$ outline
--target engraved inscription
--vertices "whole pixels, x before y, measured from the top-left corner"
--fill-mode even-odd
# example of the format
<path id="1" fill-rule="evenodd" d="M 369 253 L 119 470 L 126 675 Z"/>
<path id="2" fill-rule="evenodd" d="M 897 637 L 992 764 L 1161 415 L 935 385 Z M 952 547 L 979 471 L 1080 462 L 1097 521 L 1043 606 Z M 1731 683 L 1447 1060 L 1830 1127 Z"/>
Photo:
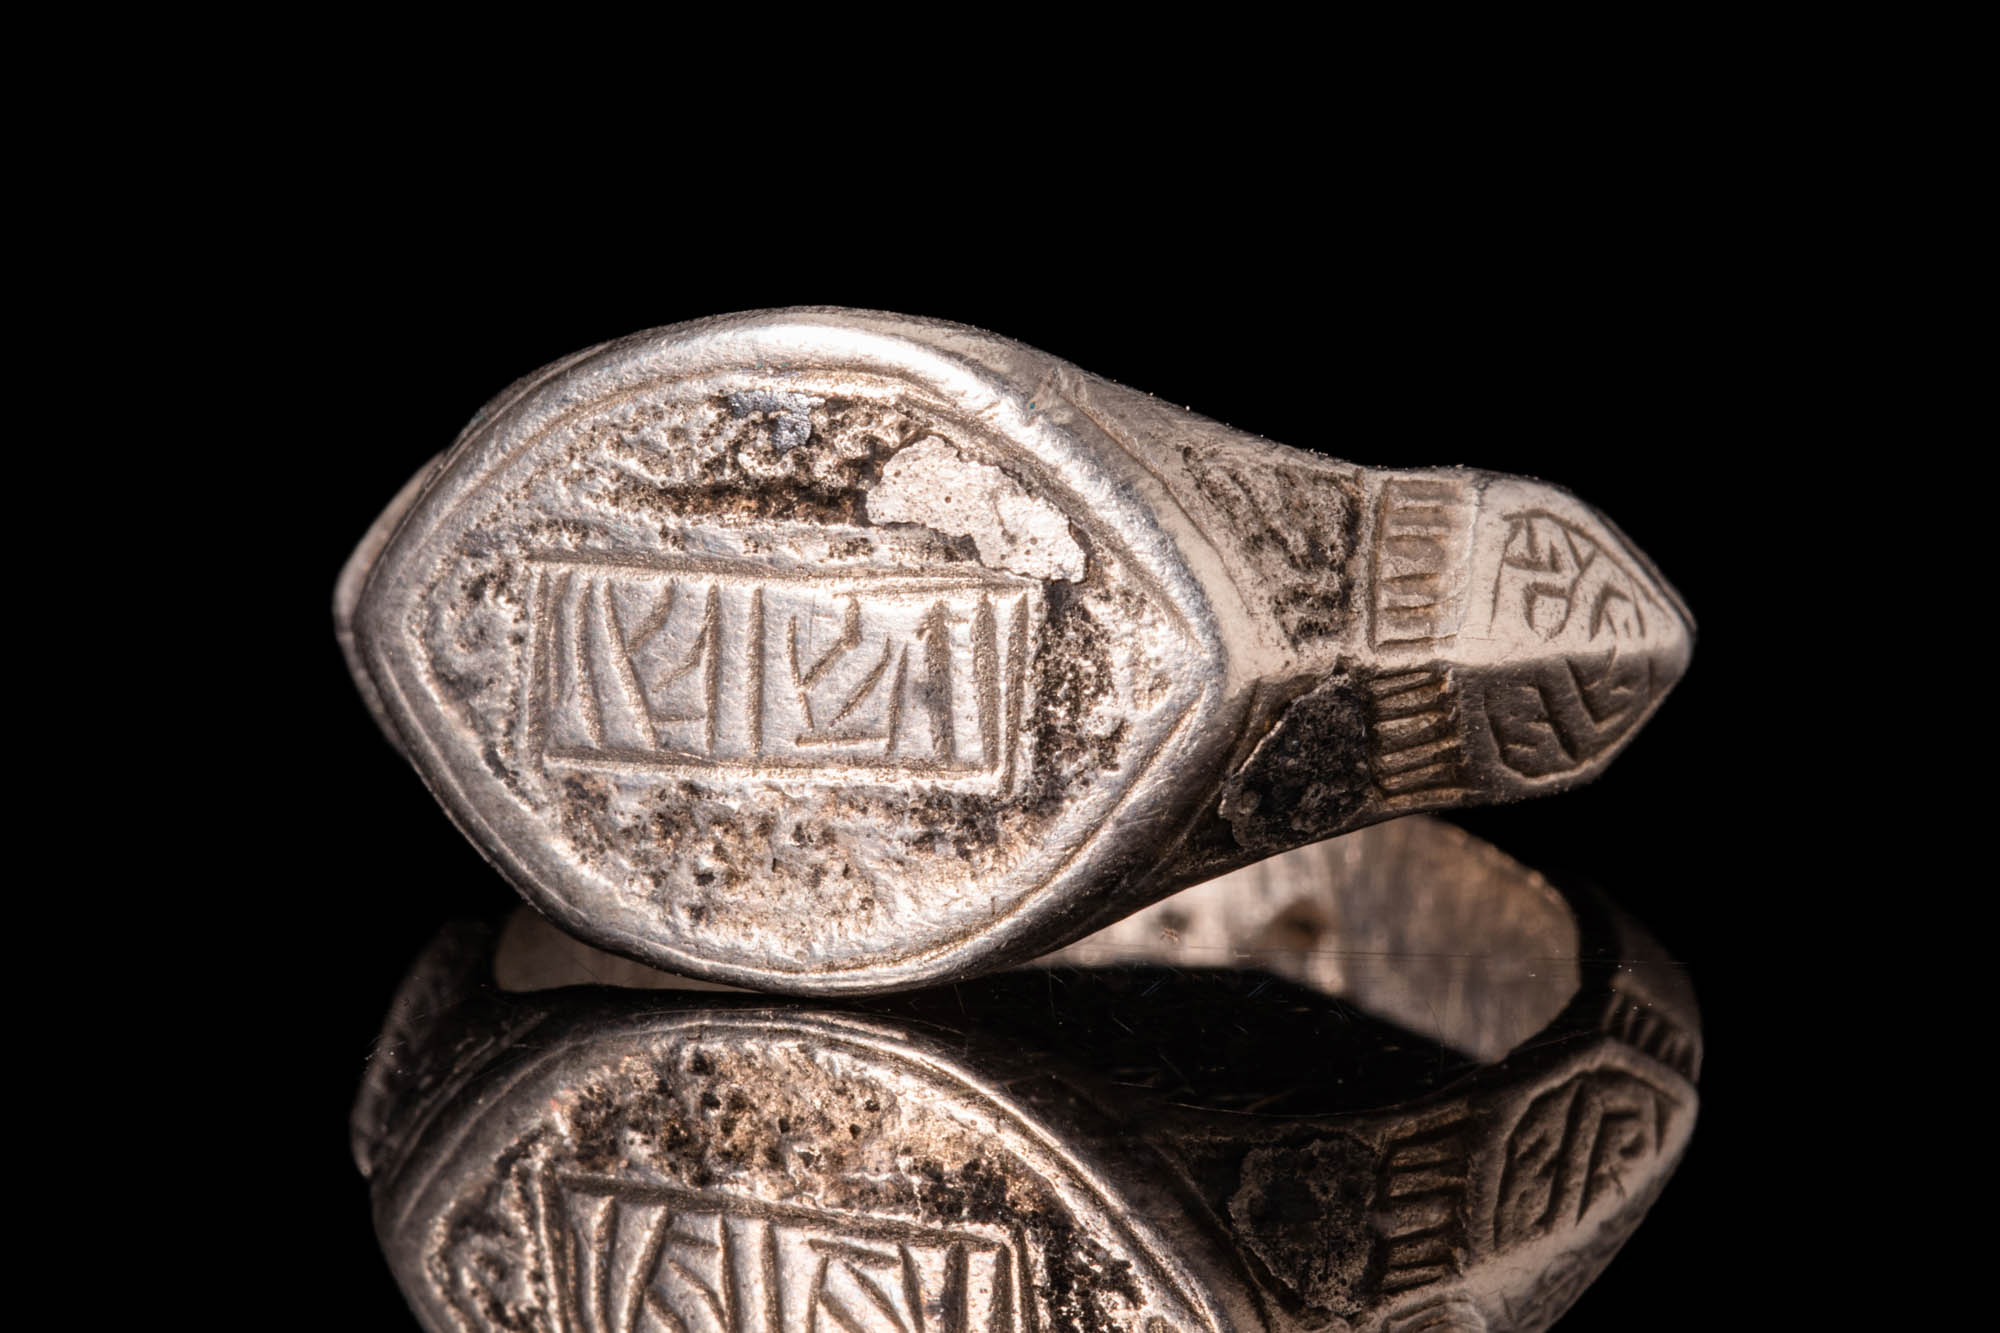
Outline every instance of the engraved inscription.
<path id="1" fill-rule="evenodd" d="M 1509 608 L 1544 641 L 1555 641 L 1575 626 L 1583 641 L 1635 641 L 1647 637 L 1649 613 L 1660 614 L 1640 582 L 1579 526 L 1544 510 L 1527 510 L 1504 515 L 1509 527 L 1493 592 L 1493 609 L 1496 619 Z"/>
<path id="2" fill-rule="evenodd" d="M 1502 764 L 1526 777 L 1537 778 L 1572 772 L 1613 747 L 1641 718 L 1655 694 L 1655 660 L 1649 653 L 1618 653 L 1614 648 L 1592 656 L 1569 656 L 1523 666 L 1516 675 L 1491 679 L 1485 689 L 1485 714 Z"/>
<path id="3" fill-rule="evenodd" d="M 1610 750 L 1632 730 L 1678 671 L 1670 667 L 1663 681 L 1658 652 L 1675 621 L 1649 584 L 1616 556 L 1602 537 L 1545 509 L 1530 508 L 1504 514 L 1506 529 L 1488 610 L 1492 629 L 1553 646 L 1561 655 L 1527 664 L 1514 674 L 1489 680 L 1484 693 L 1485 712 L 1500 762 L 1525 777 L 1542 778 L 1574 772 Z"/>
<path id="4" fill-rule="evenodd" d="M 1463 612 L 1468 547 L 1475 508 L 1465 483 L 1448 478 L 1390 477 L 1383 484 L 1376 519 L 1372 636 L 1377 648 L 1427 649 L 1454 638 Z"/>
<path id="5" fill-rule="evenodd" d="M 1533 1099 L 1512 1132 L 1506 1145 L 1494 1222 L 1495 1242 L 1502 1247 L 1523 1242 L 1578 1223 L 1599 1203 L 1621 1204 L 1642 1190 L 1642 1176 L 1651 1162 L 1665 1151 L 1670 1122 L 1680 1103 L 1671 1094 L 1634 1075 L 1609 1068 L 1580 1073 Z"/>
<path id="6" fill-rule="evenodd" d="M 523 727 L 530 752 L 551 766 L 630 770 L 748 770 L 790 775 L 880 773 L 1011 783 L 1020 729 L 1033 714 L 1023 698 L 1037 585 L 988 573 L 776 572 L 744 564 L 695 560 L 625 565 L 557 554 L 533 559 L 532 626 Z"/>
<path id="7" fill-rule="evenodd" d="M 548 1248 L 564 1333 L 923 1333 L 932 1328 L 958 1333 L 1024 1333 L 1018 1243 L 968 1229 L 946 1230 L 875 1219 L 849 1219 L 816 1212 L 641 1186 L 607 1177 L 558 1174 L 543 1186 Z"/>

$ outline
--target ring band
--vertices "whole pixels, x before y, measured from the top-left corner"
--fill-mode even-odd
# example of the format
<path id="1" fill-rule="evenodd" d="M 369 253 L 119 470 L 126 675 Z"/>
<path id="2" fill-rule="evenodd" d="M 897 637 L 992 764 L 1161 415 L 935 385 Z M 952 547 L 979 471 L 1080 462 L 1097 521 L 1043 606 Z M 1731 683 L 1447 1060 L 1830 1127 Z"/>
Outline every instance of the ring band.
<path id="1" fill-rule="evenodd" d="M 852 311 L 793 310 L 683 324 L 582 353 L 504 392 L 382 517 L 340 579 L 335 618 L 363 694 L 458 825 L 535 906 L 581 939 L 669 970 L 759 989 L 838 994 L 926 984 L 1031 958 L 1185 886 L 1263 857 L 1401 814 L 1552 792 L 1597 774 L 1678 679 L 1691 653 L 1692 623 L 1675 593 L 1607 520 L 1556 487 L 1462 468 L 1388 472 L 1342 464 L 1233 431 L 976 329 Z"/>
<path id="2" fill-rule="evenodd" d="M 356 1157 L 370 1179 L 380 1240 L 412 1307 L 429 1330 L 572 1333 L 1013 1333 L 1064 1327 L 1174 1333 L 1310 1329 L 1444 1333 L 1545 1329 L 1630 1236 L 1677 1163 L 1696 1117 L 1700 1022 L 1684 977 L 1633 924 L 1589 893 L 1557 893 L 1542 877 L 1449 827 L 1416 819 L 1284 855 L 1222 891 L 1184 895 L 1055 961 L 948 987 L 830 1005 L 706 991 L 575 987 L 599 976 L 681 985 L 575 943 L 524 912 L 507 931 L 458 926 L 434 945 L 401 992 L 354 1113 Z M 500 990 L 494 978 L 566 989 Z"/>

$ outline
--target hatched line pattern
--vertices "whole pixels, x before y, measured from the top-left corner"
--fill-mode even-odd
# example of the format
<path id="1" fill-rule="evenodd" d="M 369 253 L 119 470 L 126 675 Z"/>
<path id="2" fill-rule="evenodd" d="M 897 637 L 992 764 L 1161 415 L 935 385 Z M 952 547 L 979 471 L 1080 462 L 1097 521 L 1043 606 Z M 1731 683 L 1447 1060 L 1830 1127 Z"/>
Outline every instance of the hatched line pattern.
<path id="1" fill-rule="evenodd" d="M 1457 686 L 1450 668 L 1434 667 L 1374 677 L 1366 684 L 1370 705 L 1369 761 L 1373 780 L 1385 809 L 1399 814 L 1451 804 L 1467 794 L 1468 789 L 1462 745 Z"/>
<path id="2" fill-rule="evenodd" d="M 1701 1052 L 1699 1041 L 1647 1002 L 1632 996 L 1613 992 L 1599 1026 L 1605 1033 L 1659 1061 L 1691 1081 L 1698 1076 Z"/>
<path id="3" fill-rule="evenodd" d="M 1376 517 L 1372 634 L 1375 647 L 1423 649 L 1454 638 L 1464 596 L 1465 562 L 1473 513 L 1463 483 L 1454 480 L 1396 477 L 1383 482 Z"/>
<path id="4" fill-rule="evenodd" d="M 1373 1264 L 1378 1290 L 1385 1296 L 1410 1291 L 1459 1276 L 1469 1245 L 1464 1209 L 1469 1169 L 1469 1113 L 1461 1106 L 1401 1128 L 1386 1144 L 1373 1207 L 1378 1237 Z"/>

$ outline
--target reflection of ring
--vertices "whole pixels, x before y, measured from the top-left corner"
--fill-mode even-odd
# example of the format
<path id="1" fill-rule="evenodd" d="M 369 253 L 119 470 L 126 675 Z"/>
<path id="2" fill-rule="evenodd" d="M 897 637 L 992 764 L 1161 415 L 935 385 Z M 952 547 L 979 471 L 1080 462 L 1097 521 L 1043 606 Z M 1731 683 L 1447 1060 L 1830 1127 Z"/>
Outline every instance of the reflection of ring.
<path id="1" fill-rule="evenodd" d="M 1627 921 L 1589 895 L 1567 898 L 1489 847 L 1425 819 L 1286 854 L 1219 890 L 1170 900 L 1076 954 L 1125 965 L 1076 968 L 1069 959 L 947 987 L 833 1006 L 685 990 L 506 990 L 489 983 L 558 987 L 593 978 L 676 984 L 567 939 L 524 911 L 501 940 L 487 927 L 448 931 L 405 985 L 355 1112 L 356 1155 L 372 1181 L 379 1234 L 405 1292 L 429 1329 L 487 1333 L 1024 1333 L 1028 1330 L 1524 1330 L 1545 1328 L 1577 1297 L 1635 1227 L 1677 1162 L 1697 1111 L 1698 1019 L 1684 980 Z"/>
<path id="2" fill-rule="evenodd" d="M 503 394 L 382 517 L 341 579 L 336 617 L 364 694 L 456 821 L 538 909 L 598 946 L 713 981 L 818 994 L 918 985 L 1029 958 L 1181 887 L 1261 857 L 1399 814 L 1539 794 L 1594 775 L 1679 678 L 1692 644 L 1686 610 L 1650 565 L 1602 516 L 1552 486 L 1460 468 L 1384 473 L 1254 439 L 978 330 L 858 311 L 802 310 L 714 319 L 638 336 L 575 357 Z"/>

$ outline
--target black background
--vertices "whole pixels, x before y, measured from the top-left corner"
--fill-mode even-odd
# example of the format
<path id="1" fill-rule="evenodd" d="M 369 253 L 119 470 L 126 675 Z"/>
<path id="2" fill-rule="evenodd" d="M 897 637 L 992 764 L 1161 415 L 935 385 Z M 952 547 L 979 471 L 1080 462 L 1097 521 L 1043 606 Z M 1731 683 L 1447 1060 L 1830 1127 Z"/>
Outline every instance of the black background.
<path id="1" fill-rule="evenodd" d="M 348 679 L 331 634 L 331 585 L 347 553 L 395 490 L 508 381 L 572 350 L 639 329 L 721 312 L 796 304 L 841 304 L 947 318 L 996 331 L 1258 435 L 1370 465 L 1468 464 L 1556 480 L 1611 515 L 1681 591 L 1700 623 L 1692 669 L 1656 716 L 1598 783 L 1554 799 L 1465 815 L 1460 822 L 1530 863 L 1598 881 L 1689 966 L 1709 1033 L 1701 1116 L 1687 1160 L 1643 1227 L 1562 1328 L 1690 1328 L 1708 1319 L 1716 1293 L 1694 1275 L 1760 1240 L 1737 1186 L 1765 1126 L 1772 1079 L 1764 969 L 1773 888 L 1753 837 L 1761 720 L 1776 614 L 1745 515 L 1769 505 L 1777 455 L 1752 254 L 1642 204 L 1522 215 L 1505 208 L 1383 219 L 1360 236 L 1307 200 L 1191 210 L 1179 189 L 1142 181 L 1088 206 L 1080 187 L 995 211 L 982 195 L 794 200 L 778 189 L 746 188 L 726 217 L 690 220 L 668 199 L 611 195 L 513 205 L 483 194 L 405 208 L 397 180 L 294 201 L 265 260 L 271 281 L 235 338 L 265 360 L 279 403 L 218 448 L 219 475 L 239 456 L 257 467 L 263 608 L 232 651 L 271 660 L 274 698 L 231 706 L 307 762 L 265 766 L 218 754 L 255 810 L 260 851 L 235 903 L 272 962 L 271 974 L 230 988 L 229 1024 L 270 1111 L 242 1133 L 295 1198 L 284 1263 L 314 1254 L 316 1309 L 340 1328 L 401 1329 L 409 1319 L 373 1243 L 364 1184 L 347 1157 L 345 1117 L 393 986 L 426 937 L 451 914 L 492 912 L 513 899 L 379 735 Z"/>

